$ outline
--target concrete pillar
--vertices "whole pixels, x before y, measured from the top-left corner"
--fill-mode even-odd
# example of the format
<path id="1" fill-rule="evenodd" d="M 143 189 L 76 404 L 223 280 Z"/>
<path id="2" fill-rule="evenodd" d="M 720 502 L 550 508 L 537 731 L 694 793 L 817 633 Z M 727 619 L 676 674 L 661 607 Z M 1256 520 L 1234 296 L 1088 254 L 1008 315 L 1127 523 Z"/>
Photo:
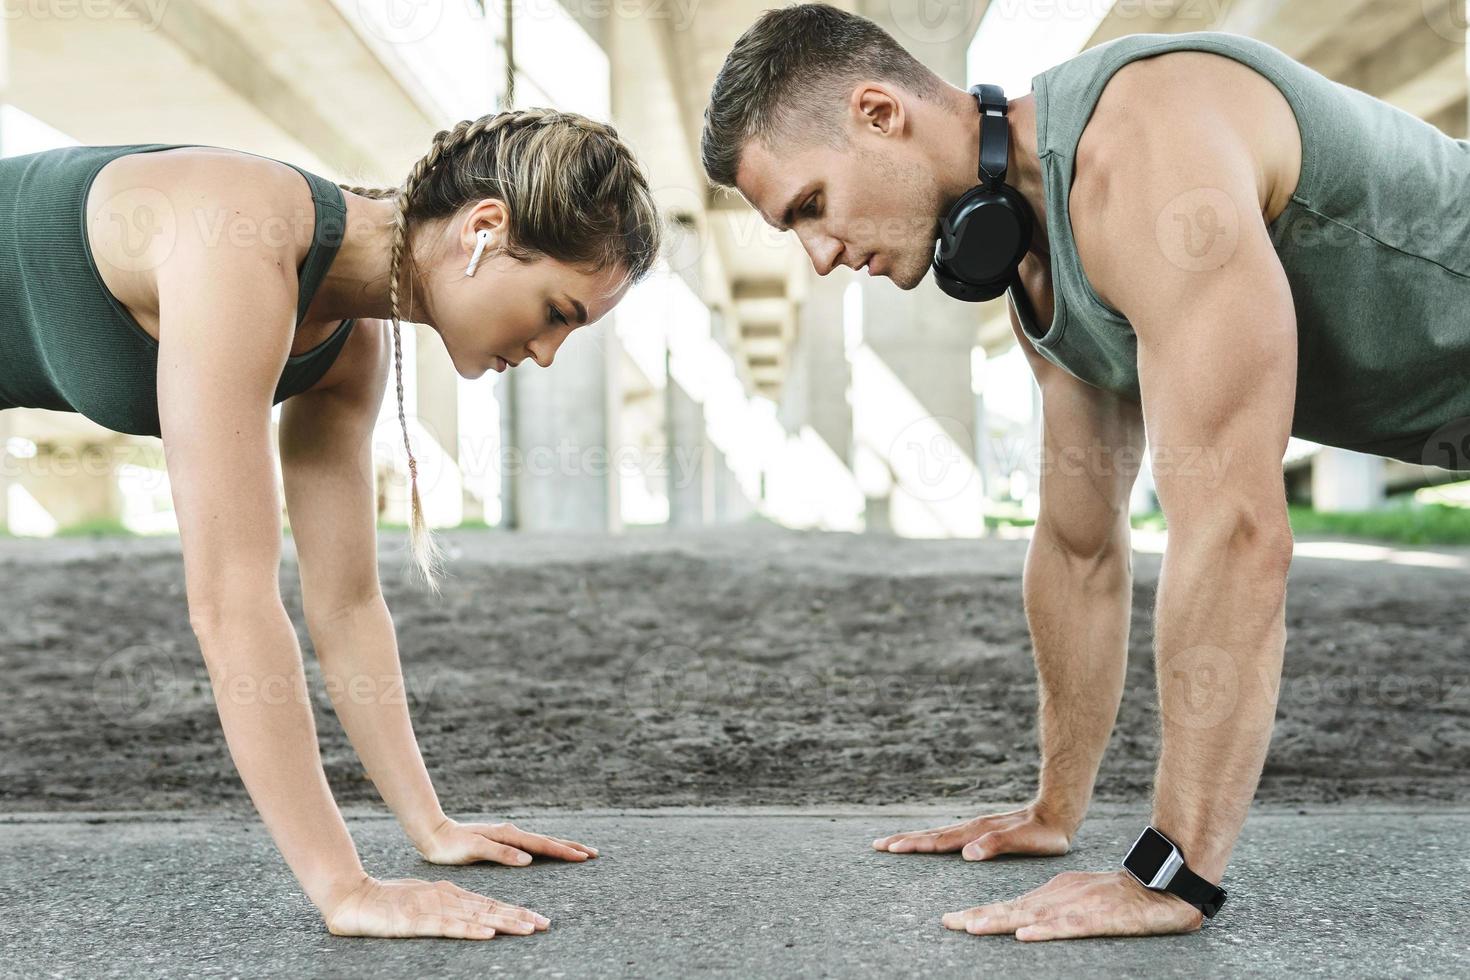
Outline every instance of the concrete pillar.
<path id="1" fill-rule="evenodd" d="M 862 338 L 851 353 L 855 470 L 869 500 L 868 527 L 909 536 L 983 536 L 983 482 L 975 461 L 975 406 L 971 380 L 971 351 L 976 339 L 976 315 L 973 307 L 951 299 L 927 282 L 908 292 L 900 290 L 886 279 L 863 279 Z"/>
<path id="2" fill-rule="evenodd" d="M 869 500 L 867 527 L 918 536 L 983 536 L 983 481 L 976 465 L 976 407 L 971 382 L 971 355 L 981 319 L 978 308 L 948 298 L 928 279 L 911 291 L 900 290 L 888 280 L 859 277 L 862 284 L 861 344 L 851 345 L 854 468 Z M 885 28 L 903 47 L 952 85 L 965 85 L 966 52 L 984 8 L 977 4 L 934 4 L 928 0 L 862 0 L 855 9 Z"/>
<path id="3" fill-rule="evenodd" d="M 612 445 L 621 394 L 615 379 L 618 351 L 615 332 L 604 322 L 574 331 L 564 343 L 550 369 L 542 370 L 530 361 L 513 370 L 514 381 L 501 387 L 509 396 L 501 406 L 508 436 L 504 458 L 506 484 L 503 493 L 505 525 L 522 530 L 606 531 L 621 529 Z"/>
<path id="4" fill-rule="evenodd" d="M 1314 509 L 1324 512 L 1346 512 L 1371 510 L 1381 506 L 1385 499 L 1385 483 L 1384 460 L 1380 457 L 1355 452 L 1325 445 L 1312 460 L 1312 504 Z"/>
<path id="5" fill-rule="evenodd" d="M 724 455 L 716 451 L 712 453 L 710 469 L 713 480 L 713 520 L 720 524 L 738 523 L 747 520 L 754 511 L 754 507 L 744 491 L 737 476 L 730 467 Z"/>
<path id="6" fill-rule="evenodd" d="M 0 415 L 0 534 L 9 533 L 9 492 L 12 481 L 12 474 L 15 464 L 8 451 L 8 442 L 12 429 L 13 411 L 2 411 Z"/>
<path id="7" fill-rule="evenodd" d="M 434 514 L 435 523 L 458 524 L 463 517 L 463 483 L 460 467 L 458 411 L 458 377 L 442 341 L 435 330 L 426 326 L 417 326 L 413 332 L 415 342 L 416 416 L 420 424 L 437 443 L 446 458 L 444 462 L 454 464 L 436 467 L 434 473 L 439 485 L 433 488 L 436 503 L 448 501 L 447 509 L 459 512 Z"/>
<path id="8" fill-rule="evenodd" d="M 708 523 L 713 515 L 713 475 L 711 465 L 711 447 L 706 434 L 703 408 L 670 375 L 665 386 L 665 422 L 667 449 L 665 464 L 667 470 L 668 524 L 672 527 L 697 527 Z"/>
<path id="9" fill-rule="evenodd" d="M 76 440 L 39 443 L 36 456 L 12 465 L 16 467 L 15 480 L 55 522 L 59 529 L 92 524 L 112 525 L 119 522 L 123 516 L 124 502 L 112 454 L 107 445 Z"/>
<path id="10" fill-rule="evenodd" d="M 851 371 L 844 347 L 843 325 L 844 293 L 854 278 L 844 272 L 834 272 L 823 278 L 811 273 L 807 296 L 798 309 L 796 336 L 791 346 L 789 365 L 780 412 L 781 422 L 788 432 L 797 433 L 804 426 L 810 426 L 846 466 L 852 466 L 852 411 L 849 399 Z"/>

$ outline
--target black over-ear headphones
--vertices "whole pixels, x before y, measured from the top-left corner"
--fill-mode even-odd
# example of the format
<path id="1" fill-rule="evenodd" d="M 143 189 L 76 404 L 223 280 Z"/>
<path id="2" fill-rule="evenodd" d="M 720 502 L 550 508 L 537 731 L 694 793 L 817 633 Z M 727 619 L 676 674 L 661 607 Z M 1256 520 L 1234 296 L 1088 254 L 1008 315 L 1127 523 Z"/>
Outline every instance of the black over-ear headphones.
<path id="1" fill-rule="evenodd" d="M 961 196 L 942 219 L 932 265 L 936 282 L 945 293 L 962 301 L 977 302 L 999 298 L 1015 280 L 1016 271 L 1031 244 L 1035 222 L 1034 213 L 1026 200 L 1015 188 L 1005 183 L 1009 149 L 1008 102 L 1001 86 L 980 84 L 968 90 L 976 98 L 981 114 L 979 166 L 980 183 Z"/>

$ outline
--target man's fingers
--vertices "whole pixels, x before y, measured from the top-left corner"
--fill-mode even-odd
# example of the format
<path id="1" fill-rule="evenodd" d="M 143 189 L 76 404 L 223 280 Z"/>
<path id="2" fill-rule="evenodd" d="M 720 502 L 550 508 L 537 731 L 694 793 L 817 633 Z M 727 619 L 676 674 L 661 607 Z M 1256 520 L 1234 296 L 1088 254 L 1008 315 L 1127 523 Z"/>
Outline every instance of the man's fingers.
<path id="1" fill-rule="evenodd" d="M 969 842 L 963 847 L 962 858 L 968 861 L 978 861 L 987 860 L 998 855 L 1016 853 L 1022 849 L 1014 831 L 991 831 Z"/>
<path id="2" fill-rule="evenodd" d="M 1008 934 L 1030 925 L 1044 917 L 1044 909 L 1039 907 L 1029 907 L 1017 902 L 1001 902 L 980 906 L 960 912 L 946 914 L 942 919 L 944 926 L 949 929 L 965 931 L 974 935 Z"/>
<path id="3" fill-rule="evenodd" d="M 873 845 L 875 849 L 892 853 L 943 853 L 960 849 L 974 832 L 962 826 L 940 828 L 933 830 L 898 834 L 876 840 Z"/>

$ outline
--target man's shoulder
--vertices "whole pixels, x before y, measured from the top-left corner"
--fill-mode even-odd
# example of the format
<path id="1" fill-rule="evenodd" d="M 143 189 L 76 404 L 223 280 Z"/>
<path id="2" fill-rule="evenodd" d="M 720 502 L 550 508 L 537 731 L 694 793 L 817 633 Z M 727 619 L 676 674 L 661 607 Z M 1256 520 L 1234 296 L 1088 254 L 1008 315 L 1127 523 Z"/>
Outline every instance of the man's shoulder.
<path id="1" fill-rule="evenodd" d="M 1281 138 L 1283 134 L 1299 135 L 1292 109 L 1274 83 L 1246 65 L 1222 55 L 1193 49 L 1172 51 L 1123 65 L 1108 79 L 1076 147 L 1073 200 L 1081 208 L 1105 201 L 1119 184 L 1175 177 L 1178 168 L 1198 168 L 1203 146 L 1240 148 L 1241 153 L 1228 155 L 1239 166 L 1264 176 L 1263 200 L 1279 184 L 1292 185 L 1300 167 L 1300 142 Z"/>

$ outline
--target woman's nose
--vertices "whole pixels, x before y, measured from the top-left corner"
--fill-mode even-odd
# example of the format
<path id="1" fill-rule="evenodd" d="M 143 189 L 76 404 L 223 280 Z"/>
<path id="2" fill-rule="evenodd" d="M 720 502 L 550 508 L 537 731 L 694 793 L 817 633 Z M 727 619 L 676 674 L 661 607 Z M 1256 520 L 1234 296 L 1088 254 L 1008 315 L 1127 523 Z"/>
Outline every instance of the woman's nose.
<path id="1" fill-rule="evenodd" d="M 530 355 L 540 368 L 548 368 L 552 365 L 555 355 L 573 327 L 569 326 L 560 330 L 544 334 L 531 341 L 527 346 Z"/>

